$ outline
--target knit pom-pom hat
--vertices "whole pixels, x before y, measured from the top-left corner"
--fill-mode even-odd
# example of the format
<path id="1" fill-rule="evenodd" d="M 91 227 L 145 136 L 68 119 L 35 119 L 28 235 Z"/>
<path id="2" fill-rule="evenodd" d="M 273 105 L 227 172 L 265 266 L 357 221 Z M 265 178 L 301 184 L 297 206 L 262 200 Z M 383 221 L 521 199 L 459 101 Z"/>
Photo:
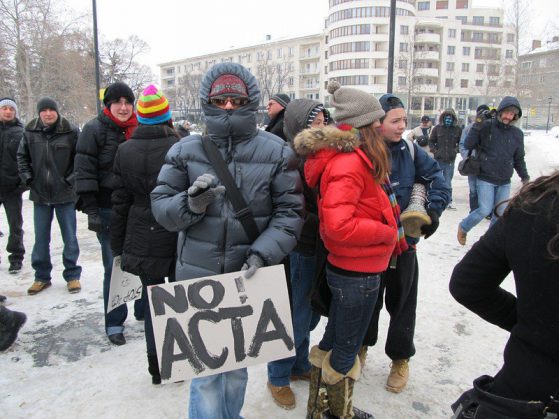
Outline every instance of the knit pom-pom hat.
<path id="1" fill-rule="evenodd" d="M 163 94 L 155 85 L 151 84 L 145 88 L 137 103 L 137 118 L 139 123 L 146 125 L 154 125 L 163 123 L 170 120 L 172 117 L 168 101 Z"/>
<path id="2" fill-rule="evenodd" d="M 340 124 L 346 124 L 356 128 L 364 127 L 383 117 L 385 113 L 377 99 L 372 95 L 360 90 L 341 86 L 336 80 L 331 80 L 327 87 L 327 91 L 332 95 L 330 103 L 335 109 L 335 121 Z"/>

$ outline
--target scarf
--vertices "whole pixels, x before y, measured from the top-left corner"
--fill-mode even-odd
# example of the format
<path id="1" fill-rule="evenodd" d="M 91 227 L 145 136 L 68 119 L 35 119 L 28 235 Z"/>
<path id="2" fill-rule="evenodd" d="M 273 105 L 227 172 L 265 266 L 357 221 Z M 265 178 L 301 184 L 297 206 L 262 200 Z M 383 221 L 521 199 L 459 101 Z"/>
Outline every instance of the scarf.
<path id="1" fill-rule="evenodd" d="M 119 127 L 124 130 L 126 140 L 128 140 L 132 135 L 138 124 L 138 121 L 135 113 L 133 113 L 129 120 L 123 122 L 114 117 L 108 108 L 104 108 L 103 113 L 112 121 Z"/>
<path id="2" fill-rule="evenodd" d="M 383 189 L 387 195 L 389 199 L 392 209 L 397 224 L 398 230 L 398 239 L 393 253 L 393 257 L 399 255 L 408 249 L 408 244 L 406 240 L 403 227 L 400 221 L 400 208 L 397 201 L 396 196 L 391 185 L 389 177 L 387 175 L 385 183 L 381 185 Z"/>

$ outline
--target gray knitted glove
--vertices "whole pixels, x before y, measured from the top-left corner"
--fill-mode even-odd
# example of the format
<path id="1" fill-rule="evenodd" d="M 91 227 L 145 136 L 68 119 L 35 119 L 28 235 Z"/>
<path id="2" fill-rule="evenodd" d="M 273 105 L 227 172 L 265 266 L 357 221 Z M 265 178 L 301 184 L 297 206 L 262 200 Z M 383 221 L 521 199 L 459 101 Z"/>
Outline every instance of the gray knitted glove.
<path id="1" fill-rule="evenodd" d="M 205 212 L 208 205 L 225 192 L 225 187 L 223 186 L 212 187 L 216 182 L 215 176 L 205 173 L 207 174 L 200 175 L 187 190 L 189 207 L 191 211 L 197 214 L 201 214 Z"/>
<path id="2" fill-rule="evenodd" d="M 265 266 L 263 259 L 257 254 L 251 254 L 243 265 L 241 269 L 242 271 L 246 271 L 244 274 L 245 278 L 248 279 L 254 275 L 258 268 Z"/>

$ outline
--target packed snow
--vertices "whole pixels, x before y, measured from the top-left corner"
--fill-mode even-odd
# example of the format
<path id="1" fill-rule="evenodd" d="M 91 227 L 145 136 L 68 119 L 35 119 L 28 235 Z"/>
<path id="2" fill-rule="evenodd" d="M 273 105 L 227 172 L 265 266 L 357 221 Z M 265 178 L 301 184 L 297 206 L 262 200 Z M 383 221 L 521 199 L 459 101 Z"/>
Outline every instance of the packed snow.
<path id="1" fill-rule="evenodd" d="M 81 294 L 69 294 L 62 278 L 62 243 L 57 223 L 53 222 L 51 250 L 53 264 L 52 287 L 34 296 L 27 296 L 26 291 L 33 281 L 30 256 L 34 240 L 32 205 L 25 194 L 24 221 L 26 256 L 22 272 L 16 276 L 8 274 L 7 254 L 4 249 L 7 241 L 7 225 L 4 212 L 0 216 L 0 229 L 6 234 L 1 238 L 0 293 L 8 297 L 7 308 L 27 313 L 28 319 L 15 344 L 0 355 L 0 411 L 3 418 L 183 418 L 187 416 L 189 382 L 175 383 L 153 386 L 148 373 L 142 322 L 134 320 L 131 303 L 125 333 L 128 344 L 118 347 L 110 344 L 104 333 L 102 287 L 103 270 L 99 245 L 93 233 L 87 230 L 87 218 L 78 212 L 78 235 L 81 251 L 79 262 L 83 266 Z M 389 393 L 384 388 L 390 361 L 384 353 L 384 341 L 388 318 L 386 311 L 381 314 L 381 334 L 377 346 L 370 349 L 361 379 L 356 385 L 354 399 L 355 405 L 374 414 L 377 419 L 407 418 L 447 418 L 451 415 L 450 404 L 471 385 L 473 379 L 483 374 L 496 374 L 502 362 L 502 352 L 508 333 L 483 321 L 455 302 L 448 292 L 448 283 L 453 267 L 489 226 L 485 220 L 469 233 L 467 246 L 461 247 L 456 240 L 457 224 L 468 212 L 468 181 L 456 172 L 453 181 L 453 194 L 457 210 L 444 212 L 438 231 L 430 239 L 421 241 L 418 248 L 420 271 L 419 295 L 415 341 L 417 353 L 410 361 L 410 378 L 407 388 L 400 394 Z M 305 417 L 308 383 L 298 382 L 291 384 L 297 399 L 296 409 L 288 412 L 275 405 L 266 386 L 266 365 L 250 367 L 247 393 L 242 414 L 246 419 Z M 542 131 L 534 131 L 525 136 L 526 162 L 532 179 L 559 169 L 559 139 Z M 312 344 L 317 343 L 323 332 L 326 320 L 322 320 L 312 335 Z M 519 189 L 520 179 L 514 174 L 512 191 Z M 503 286 L 512 291 L 513 283 L 509 277 Z"/>

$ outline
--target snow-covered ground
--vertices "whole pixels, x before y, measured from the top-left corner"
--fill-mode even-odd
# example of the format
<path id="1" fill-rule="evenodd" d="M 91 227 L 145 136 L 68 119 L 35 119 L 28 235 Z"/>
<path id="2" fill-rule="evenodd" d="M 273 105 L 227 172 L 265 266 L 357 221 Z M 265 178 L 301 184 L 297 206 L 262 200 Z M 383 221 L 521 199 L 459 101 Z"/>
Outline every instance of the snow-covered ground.
<path id="1" fill-rule="evenodd" d="M 28 320 L 12 348 L 0 355 L 0 410 L 2 418 L 184 418 L 187 414 L 189 382 L 153 386 L 147 371 L 142 323 L 135 320 L 131 312 L 126 323 L 127 344 L 120 347 L 112 346 L 104 336 L 102 309 L 102 266 L 99 246 L 93 233 L 87 230 L 86 218 L 79 212 L 78 217 L 81 254 L 79 262 L 83 267 L 81 294 L 68 294 L 61 273 L 61 239 L 57 224 L 53 223 L 52 253 L 54 266 L 52 287 L 35 296 L 27 296 L 26 290 L 33 281 L 30 257 L 34 236 L 32 226 L 32 203 L 25 199 L 24 208 L 26 257 L 21 275 L 8 275 L 5 249 L 7 228 L 4 212 L 0 217 L 0 229 L 6 234 L 0 241 L 2 260 L 0 267 L 0 294 L 8 295 L 8 308 L 27 313 Z M 370 350 L 361 380 L 357 383 L 354 398 L 356 405 L 373 413 L 377 419 L 408 418 L 449 418 L 449 405 L 470 386 L 473 379 L 485 373 L 494 374 L 502 363 L 502 350 L 508 333 L 484 322 L 456 303 L 448 293 L 448 282 L 452 269 L 472 244 L 487 228 L 488 222 L 484 221 L 469 233 L 467 246 L 461 247 L 456 240 L 457 223 L 468 213 L 467 180 L 456 173 L 453 182 L 456 211 L 445 211 L 437 234 L 419 244 L 420 284 L 415 344 L 418 352 L 410 362 L 410 382 L 402 394 L 391 394 L 383 387 L 389 370 L 389 360 L 384 353 L 384 338 L 388 317 L 387 312 L 382 312 L 379 344 Z M 297 408 L 289 412 L 276 407 L 266 388 L 266 366 L 261 365 L 249 368 L 249 382 L 243 414 L 247 419 L 268 418 L 304 417 L 307 394 L 307 383 L 297 382 L 292 385 L 297 398 Z M 526 160 L 531 179 L 559 168 L 559 139 L 542 131 L 535 131 L 526 136 Z M 320 339 L 325 325 L 324 319 L 311 337 L 314 344 Z M 513 178 L 513 191 L 518 189 L 520 183 L 516 173 Z M 509 278 L 504 286 L 511 288 L 513 283 Z"/>

